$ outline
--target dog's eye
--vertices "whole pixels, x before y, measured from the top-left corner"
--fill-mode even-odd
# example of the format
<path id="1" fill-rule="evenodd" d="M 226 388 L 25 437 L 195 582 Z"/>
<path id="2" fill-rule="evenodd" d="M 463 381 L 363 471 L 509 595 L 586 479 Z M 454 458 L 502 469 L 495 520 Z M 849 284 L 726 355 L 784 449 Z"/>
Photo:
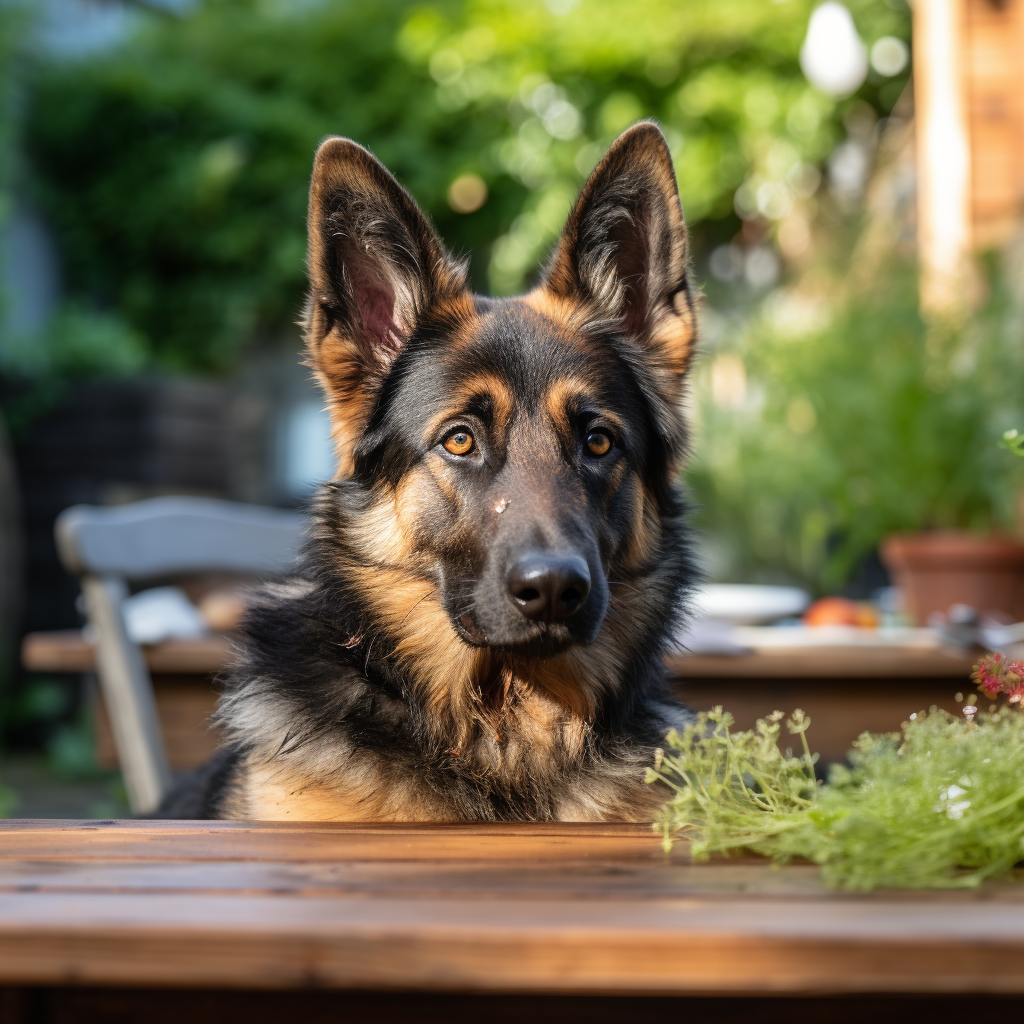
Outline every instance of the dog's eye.
<path id="1" fill-rule="evenodd" d="M 444 440 L 443 444 L 446 450 L 451 454 L 459 456 L 463 456 L 469 454 L 472 450 L 474 446 L 474 439 L 471 433 L 465 430 L 457 430 L 451 434 Z"/>
<path id="2" fill-rule="evenodd" d="M 608 434 L 603 431 L 597 430 L 589 431 L 586 438 L 587 450 L 593 455 L 598 457 L 606 455 L 610 450 L 612 446 L 612 441 Z"/>

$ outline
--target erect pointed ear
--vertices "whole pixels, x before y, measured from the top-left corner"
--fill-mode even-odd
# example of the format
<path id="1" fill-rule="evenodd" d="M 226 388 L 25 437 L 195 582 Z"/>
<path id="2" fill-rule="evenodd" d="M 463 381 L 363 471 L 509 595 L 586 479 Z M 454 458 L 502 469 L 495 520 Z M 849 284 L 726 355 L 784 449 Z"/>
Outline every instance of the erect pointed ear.
<path id="1" fill-rule="evenodd" d="M 688 268 L 687 235 L 671 157 L 662 131 L 652 122 L 641 122 L 620 135 L 591 175 L 573 208 L 541 287 L 562 299 L 582 301 L 600 318 L 612 321 L 617 329 L 651 351 L 664 368 L 681 379 L 694 345 L 695 319 L 687 275 Z"/>
<path id="2" fill-rule="evenodd" d="M 450 317 L 460 302 L 469 298 L 465 283 L 465 268 L 450 259 L 434 229 L 408 193 L 369 151 L 349 139 L 334 137 L 322 142 L 315 156 L 308 212 L 308 269 L 310 288 L 303 322 L 309 356 L 327 396 L 342 476 L 350 473 L 352 449 L 370 413 L 375 396 L 389 368 L 413 333 L 434 311 L 444 307 Z"/>

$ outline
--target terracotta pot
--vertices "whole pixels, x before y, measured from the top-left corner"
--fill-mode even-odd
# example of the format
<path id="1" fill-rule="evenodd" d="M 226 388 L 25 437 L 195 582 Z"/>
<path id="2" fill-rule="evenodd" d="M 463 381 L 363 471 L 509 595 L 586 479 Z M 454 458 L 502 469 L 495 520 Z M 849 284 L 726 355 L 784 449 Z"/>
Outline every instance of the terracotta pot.
<path id="1" fill-rule="evenodd" d="M 906 612 L 920 625 L 925 625 L 931 612 L 946 613 L 952 604 L 969 604 L 982 612 L 999 612 L 1017 621 L 1024 620 L 1024 545 L 1012 539 L 992 534 L 984 535 L 955 531 L 936 531 L 913 534 L 891 535 L 883 541 L 880 551 L 882 560 L 897 586 L 903 591 Z"/>

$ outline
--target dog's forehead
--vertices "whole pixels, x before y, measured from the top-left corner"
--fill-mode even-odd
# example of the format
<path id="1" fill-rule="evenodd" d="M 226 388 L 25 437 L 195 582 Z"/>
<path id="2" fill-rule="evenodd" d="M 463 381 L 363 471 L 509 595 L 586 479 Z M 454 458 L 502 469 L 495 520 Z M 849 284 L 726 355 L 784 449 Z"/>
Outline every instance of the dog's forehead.
<path id="1" fill-rule="evenodd" d="M 463 381 L 485 374 L 497 378 L 511 390 L 516 402 L 534 406 L 543 402 L 554 386 L 573 379 L 581 389 L 598 397 L 609 388 L 610 360 L 595 339 L 584 337 L 571 326 L 538 312 L 521 299 L 503 300 L 480 300 L 476 302 L 475 313 L 452 338 L 443 362 L 445 382 L 455 391 Z"/>

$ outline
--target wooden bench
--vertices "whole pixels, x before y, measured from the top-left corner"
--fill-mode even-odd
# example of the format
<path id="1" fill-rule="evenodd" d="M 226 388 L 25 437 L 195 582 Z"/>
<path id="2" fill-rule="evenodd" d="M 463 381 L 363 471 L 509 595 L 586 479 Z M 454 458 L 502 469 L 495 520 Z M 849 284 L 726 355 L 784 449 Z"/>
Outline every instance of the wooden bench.
<path id="1" fill-rule="evenodd" d="M 420 825 L 9 821 L 0 823 L 0 1010 L 28 1007 L 107 1004 L 148 1008 L 153 1021 L 163 998 L 146 990 L 176 990 L 169 1004 L 193 1022 L 223 1018 L 221 992 L 288 992 L 287 1000 L 241 1003 L 276 1007 L 286 1019 L 301 1019 L 302 1007 L 328 1006 L 315 990 L 335 990 L 334 1013 L 358 995 L 359 1020 L 436 1019 L 416 1013 L 420 998 L 455 1013 L 464 998 L 482 1014 L 461 1019 L 521 1019 L 494 1013 L 514 997 L 532 1021 L 563 1019 L 571 997 L 614 997 L 592 1021 L 636 1020 L 640 1007 L 686 1007 L 691 1000 L 810 996 L 942 996 L 947 1011 L 966 995 L 1011 997 L 1013 1001 L 970 1005 L 990 1021 L 1024 1009 L 1024 885 L 1007 882 L 973 891 L 848 894 L 827 891 L 811 865 L 777 869 L 755 859 L 692 865 L 682 844 L 667 858 L 647 826 L 514 824 Z M 768 1002 L 754 1015 L 714 1019 L 781 1020 L 781 1003 Z M 902 1003 L 903 1020 L 913 1019 L 910 1003 Z"/>

